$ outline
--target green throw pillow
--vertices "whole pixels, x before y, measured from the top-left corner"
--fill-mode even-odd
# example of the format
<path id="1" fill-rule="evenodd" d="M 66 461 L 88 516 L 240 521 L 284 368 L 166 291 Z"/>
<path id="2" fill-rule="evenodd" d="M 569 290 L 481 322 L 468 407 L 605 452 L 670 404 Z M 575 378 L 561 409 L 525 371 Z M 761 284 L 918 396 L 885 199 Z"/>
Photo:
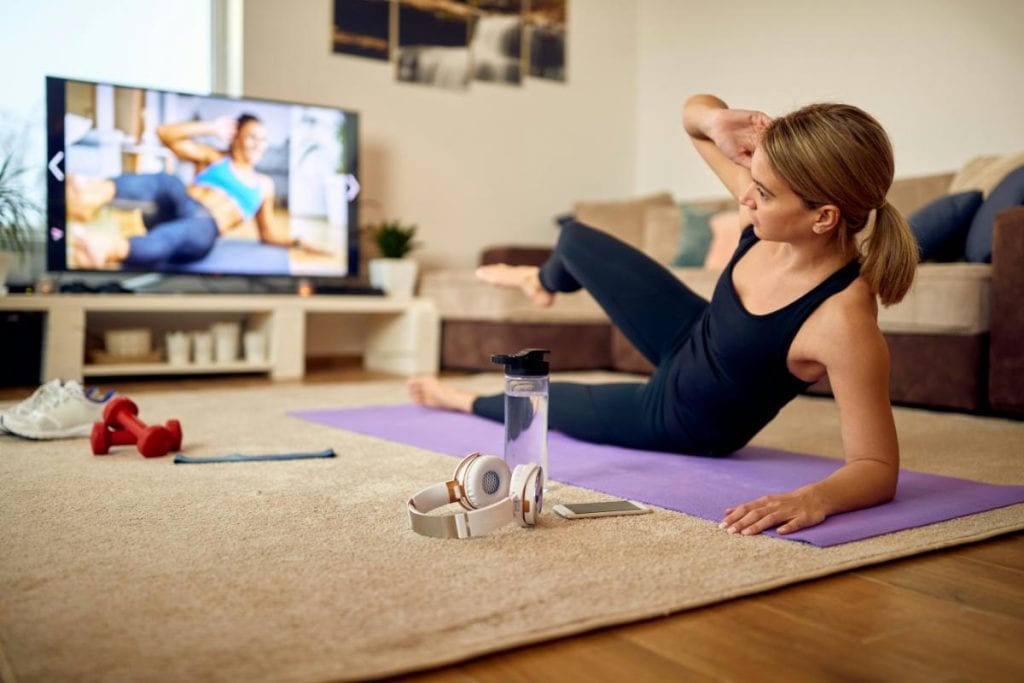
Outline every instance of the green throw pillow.
<path id="1" fill-rule="evenodd" d="M 699 267 L 703 265 L 711 243 L 712 235 L 710 225 L 710 218 L 715 212 L 684 203 L 680 204 L 681 226 L 678 253 L 671 265 L 678 267 Z"/>

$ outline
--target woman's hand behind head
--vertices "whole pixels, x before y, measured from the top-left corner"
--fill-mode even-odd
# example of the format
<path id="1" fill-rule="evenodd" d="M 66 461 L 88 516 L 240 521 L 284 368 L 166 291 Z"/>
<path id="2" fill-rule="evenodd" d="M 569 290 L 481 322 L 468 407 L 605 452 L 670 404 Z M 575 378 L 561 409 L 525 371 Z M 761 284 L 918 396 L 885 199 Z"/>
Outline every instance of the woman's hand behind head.
<path id="1" fill-rule="evenodd" d="M 237 122 L 235 118 L 231 116 L 222 116 L 210 121 L 213 133 L 227 144 L 230 144 L 234 139 L 237 132 Z"/>
<path id="2" fill-rule="evenodd" d="M 722 109 L 714 112 L 707 131 L 708 136 L 733 162 L 748 168 L 750 167 L 751 157 L 763 133 L 771 123 L 771 118 L 759 111 L 732 109 Z"/>

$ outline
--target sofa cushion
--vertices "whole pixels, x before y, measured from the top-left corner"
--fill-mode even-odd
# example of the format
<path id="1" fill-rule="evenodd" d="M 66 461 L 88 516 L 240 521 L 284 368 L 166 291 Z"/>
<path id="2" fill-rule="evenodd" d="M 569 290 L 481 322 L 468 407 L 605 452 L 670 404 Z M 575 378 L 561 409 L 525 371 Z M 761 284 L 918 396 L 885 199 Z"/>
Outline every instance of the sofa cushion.
<path id="1" fill-rule="evenodd" d="M 651 207 L 645 211 L 645 216 L 641 250 L 647 255 L 659 263 L 665 265 L 670 264 L 677 254 L 682 219 L 679 206 L 673 203 L 672 205 Z"/>
<path id="2" fill-rule="evenodd" d="M 681 222 L 680 226 L 677 253 L 671 264 L 676 267 L 690 267 L 703 265 L 711 243 L 711 233 L 710 220 L 713 214 L 711 210 L 705 209 L 685 203 L 681 203 L 680 208 Z"/>
<path id="3" fill-rule="evenodd" d="M 1005 177 L 993 190 L 975 214 L 968 231 L 965 252 L 967 260 L 973 262 L 990 262 L 992 254 L 992 236 L 995 218 L 998 213 L 1015 206 L 1024 205 L 1024 164 Z"/>
<path id="4" fill-rule="evenodd" d="M 950 189 L 950 183 L 954 177 L 954 173 L 941 173 L 922 176 L 895 179 L 887 195 L 887 200 L 904 215 L 909 215 L 926 204 L 954 191 Z"/>
<path id="5" fill-rule="evenodd" d="M 948 193 L 956 193 L 973 189 L 980 190 L 986 198 L 993 192 L 995 188 L 1010 172 L 1024 164 L 1024 150 L 1013 154 L 980 156 L 971 160 L 959 171 L 955 175 L 949 185 Z"/>
<path id="6" fill-rule="evenodd" d="M 921 261 L 955 261 L 963 258 L 968 229 L 975 214 L 982 201 L 982 193 L 976 190 L 943 196 L 926 205 L 907 218 L 918 244 Z"/>
<path id="7" fill-rule="evenodd" d="M 989 292 L 991 284 L 991 264 L 950 263 L 946 264 L 920 264 L 914 284 L 902 303 L 879 310 L 879 324 L 885 332 L 966 334 L 985 332 L 989 329 Z M 586 291 L 557 295 L 551 308 L 538 308 L 519 290 L 488 285 L 476 279 L 471 269 L 448 269 L 424 273 L 419 294 L 434 299 L 443 320 L 485 320 L 515 322 L 577 323 L 607 321 L 607 316 Z M 700 296 L 710 300 L 721 271 L 692 267 L 671 269 L 673 274 Z"/>
<path id="8" fill-rule="evenodd" d="M 718 212 L 710 218 L 710 224 L 712 239 L 706 256 L 703 265 L 705 269 L 715 270 L 719 271 L 725 268 L 737 247 L 743 228 L 740 223 L 740 215 L 738 211 Z"/>
<path id="9" fill-rule="evenodd" d="M 606 232 L 637 248 L 642 250 L 644 220 L 646 210 L 655 206 L 674 206 L 674 200 L 667 191 L 634 199 L 577 202 L 573 213 L 578 222 Z"/>
<path id="10" fill-rule="evenodd" d="M 900 303 L 890 307 L 880 307 L 878 316 L 880 326 L 884 332 L 954 334 L 974 334 L 988 331 L 990 323 L 990 294 L 992 267 L 987 264 L 955 263 L 942 264 L 925 263 L 918 266 L 913 284 L 907 295 Z"/>
<path id="11" fill-rule="evenodd" d="M 678 253 L 679 248 L 680 232 L 686 229 L 685 218 L 678 204 L 651 207 L 646 210 L 641 248 L 643 252 L 661 264 L 671 265 Z M 736 200 L 730 197 L 726 198 L 687 200 L 686 205 L 715 214 L 736 209 Z"/>
<path id="12" fill-rule="evenodd" d="M 472 269 L 445 269 L 426 272 L 421 279 L 419 294 L 434 300 L 442 320 L 484 320 L 514 322 L 585 322 L 606 321 L 607 317 L 590 295 L 584 290 L 572 293 L 559 293 L 550 307 L 538 307 L 519 289 L 494 286 L 483 282 L 476 278 Z"/>

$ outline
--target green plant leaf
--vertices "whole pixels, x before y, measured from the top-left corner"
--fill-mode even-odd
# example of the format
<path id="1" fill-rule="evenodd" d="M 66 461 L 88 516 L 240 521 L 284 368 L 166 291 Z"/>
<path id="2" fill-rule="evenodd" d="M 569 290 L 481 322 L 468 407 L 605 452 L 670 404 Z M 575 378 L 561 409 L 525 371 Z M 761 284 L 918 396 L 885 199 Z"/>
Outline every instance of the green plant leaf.
<path id="1" fill-rule="evenodd" d="M 372 233 L 381 255 L 385 258 L 402 258 L 419 245 L 413 241 L 417 229 L 416 225 L 403 225 L 399 220 L 391 220 L 383 222 L 374 228 Z"/>
<path id="2" fill-rule="evenodd" d="M 0 250 L 21 254 L 27 250 L 30 233 L 40 213 L 39 208 L 28 196 L 22 180 L 28 169 L 19 165 L 15 153 L 4 153 L 0 162 Z"/>

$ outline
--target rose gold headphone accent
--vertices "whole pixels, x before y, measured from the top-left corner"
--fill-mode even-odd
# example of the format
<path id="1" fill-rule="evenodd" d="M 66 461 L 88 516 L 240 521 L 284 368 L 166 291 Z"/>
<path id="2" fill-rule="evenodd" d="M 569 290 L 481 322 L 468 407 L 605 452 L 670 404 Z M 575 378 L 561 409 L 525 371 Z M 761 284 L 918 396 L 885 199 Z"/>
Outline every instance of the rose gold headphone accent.
<path id="1" fill-rule="evenodd" d="M 456 502 L 460 500 L 462 487 L 456 480 L 446 482 L 446 484 L 448 491 L 449 502 Z"/>
<path id="2" fill-rule="evenodd" d="M 453 476 L 453 480 L 448 482 L 449 492 L 449 497 L 451 502 L 459 502 L 462 507 L 468 510 L 475 509 L 466 498 L 466 487 L 460 482 L 464 481 L 469 465 L 481 456 L 481 452 L 477 451 L 463 457 L 457 467 Z M 457 485 L 458 495 L 453 489 L 453 484 Z"/>

